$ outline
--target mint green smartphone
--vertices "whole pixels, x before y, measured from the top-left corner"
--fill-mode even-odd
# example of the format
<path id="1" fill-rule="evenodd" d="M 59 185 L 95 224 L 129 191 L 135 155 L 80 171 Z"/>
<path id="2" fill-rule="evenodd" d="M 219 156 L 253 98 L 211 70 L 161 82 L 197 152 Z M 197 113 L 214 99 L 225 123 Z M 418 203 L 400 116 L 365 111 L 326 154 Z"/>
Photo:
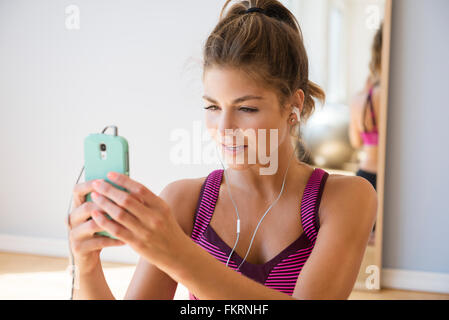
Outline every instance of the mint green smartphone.
<path id="1" fill-rule="evenodd" d="M 84 162 L 85 182 L 97 179 L 103 179 L 117 188 L 126 192 L 129 192 L 126 189 L 111 182 L 107 177 L 107 173 L 111 171 L 118 172 L 129 176 L 129 158 L 128 143 L 126 139 L 119 136 L 104 134 L 89 134 L 84 141 Z M 105 231 L 94 233 L 97 234 L 115 239 L 117 239 Z M 91 201 L 91 193 L 86 194 L 86 201 Z M 107 214 L 107 218 L 111 219 L 111 217 Z"/>

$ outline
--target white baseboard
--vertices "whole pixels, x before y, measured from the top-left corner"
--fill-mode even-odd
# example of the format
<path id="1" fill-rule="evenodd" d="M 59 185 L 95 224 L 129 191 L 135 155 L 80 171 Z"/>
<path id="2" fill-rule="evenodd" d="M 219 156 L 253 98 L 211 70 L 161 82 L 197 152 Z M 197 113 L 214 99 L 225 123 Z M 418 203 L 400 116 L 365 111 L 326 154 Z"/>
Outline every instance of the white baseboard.
<path id="1" fill-rule="evenodd" d="M 49 238 L 43 238 L 19 236 L 6 234 L 0 234 L 0 251 L 7 252 L 23 253 L 46 256 L 69 258 L 69 252 L 68 241 L 59 239 Z M 139 257 L 128 245 L 117 247 L 112 247 L 104 248 L 101 253 L 101 260 L 107 262 L 112 262 L 132 264 L 137 264 Z"/>
<path id="2" fill-rule="evenodd" d="M 383 268 L 381 278 L 381 287 L 404 290 L 432 292 L 449 294 L 449 274 L 395 269 Z M 62 257 L 68 258 L 69 254 L 67 240 L 43 238 L 28 237 L 4 234 L 0 234 L 0 251 L 23 253 L 30 254 L 47 256 Z M 135 264 L 138 262 L 139 256 L 127 245 L 119 247 L 112 247 L 106 248 L 102 251 L 101 256 L 102 261 Z"/>
<path id="3" fill-rule="evenodd" d="M 382 270 L 381 281 L 381 288 L 389 288 L 405 290 L 420 291 L 440 293 L 449 294 L 449 274 L 445 273 L 440 273 L 417 271 L 398 269 L 383 268 Z"/>

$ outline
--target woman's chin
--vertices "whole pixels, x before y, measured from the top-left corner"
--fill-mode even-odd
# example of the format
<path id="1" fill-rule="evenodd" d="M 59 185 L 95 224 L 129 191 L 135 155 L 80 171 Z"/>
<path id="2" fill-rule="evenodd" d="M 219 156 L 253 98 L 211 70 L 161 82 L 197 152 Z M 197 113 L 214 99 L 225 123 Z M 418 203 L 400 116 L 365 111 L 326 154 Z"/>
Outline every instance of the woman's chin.
<path id="1" fill-rule="evenodd" d="M 254 165 L 255 164 L 239 164 L 231 163 L 227 163 L 228 168 L 233 169 L 231 170 L 241 171 L 245 170 Z"/>

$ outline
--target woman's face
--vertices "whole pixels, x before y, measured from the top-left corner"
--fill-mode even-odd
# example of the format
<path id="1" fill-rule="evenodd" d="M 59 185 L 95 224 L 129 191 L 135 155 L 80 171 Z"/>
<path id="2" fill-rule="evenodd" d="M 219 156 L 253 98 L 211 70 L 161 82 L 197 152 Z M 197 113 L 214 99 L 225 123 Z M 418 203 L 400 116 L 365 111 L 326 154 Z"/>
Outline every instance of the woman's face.
<path id="1" fill-rule="evenodd" d="M 204 84 L 205 122 L 208 130 L 225 160 L 230 167 L 236 169 L 243 169 L 251 165 L 265 165 L 275 157 L 277 162 L 278 147 L 285 142 L 290 143 L 288 121 L 288 113 L 282 114 L 278 99 L 274 91 L 258 86 L 243 72 L 235 69 L 212 67 L 205 71 L 203 80 Z"/>

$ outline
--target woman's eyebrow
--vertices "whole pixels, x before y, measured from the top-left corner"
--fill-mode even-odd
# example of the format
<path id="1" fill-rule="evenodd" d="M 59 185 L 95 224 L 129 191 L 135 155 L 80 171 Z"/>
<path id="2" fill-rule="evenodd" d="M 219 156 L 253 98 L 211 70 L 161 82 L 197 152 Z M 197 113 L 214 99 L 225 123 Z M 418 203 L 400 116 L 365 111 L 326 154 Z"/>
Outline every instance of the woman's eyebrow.
<path id="1" fill-rule="evenodd" d="M 249 100 L 257 99 L 260 100 L 264 98 L 261 96 L 247 95 L 242 97 L 241 97 L 234 100 L 233 103 L 234 104 L 235 104 Z M 204 95 L 203 98 L 213 103 L 214 103 L 218 104 L 219 103 L 212 98 L 206 95 Z"/>

